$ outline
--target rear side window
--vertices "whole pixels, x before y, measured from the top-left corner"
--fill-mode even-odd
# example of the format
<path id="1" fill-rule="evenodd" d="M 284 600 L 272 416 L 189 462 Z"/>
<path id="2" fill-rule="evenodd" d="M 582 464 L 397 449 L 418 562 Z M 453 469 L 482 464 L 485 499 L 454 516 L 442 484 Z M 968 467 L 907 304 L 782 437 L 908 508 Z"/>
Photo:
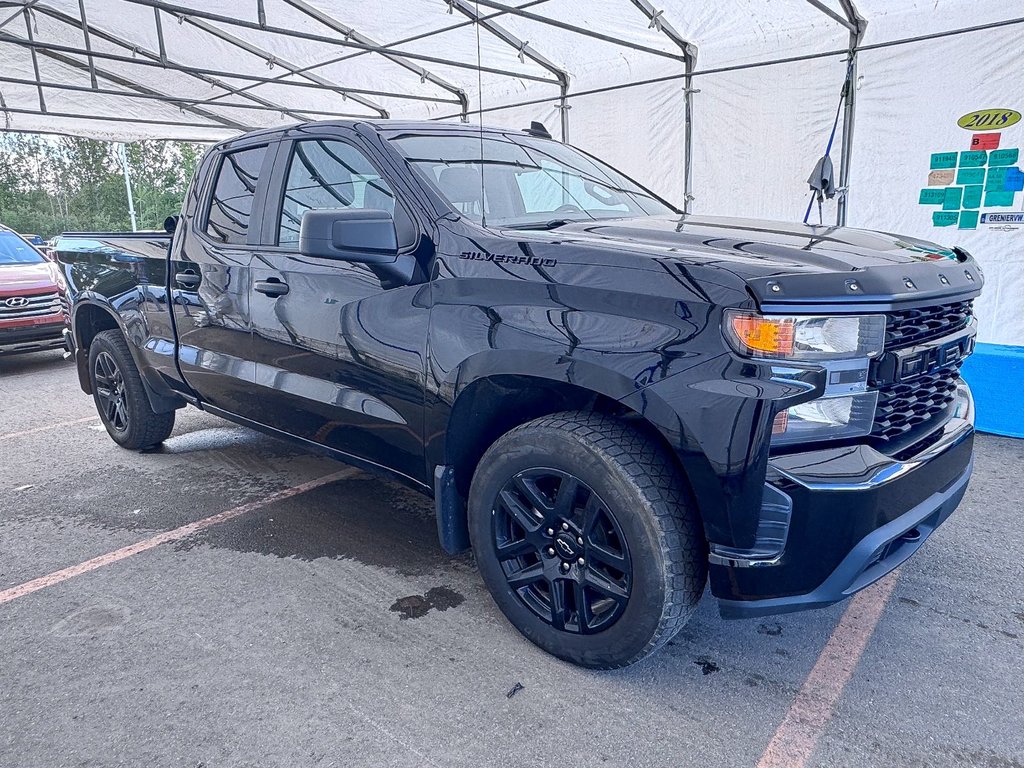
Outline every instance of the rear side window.
<path id="1" fill-rule="evenodd" d="M 260 146 L 226 154 L 222 157 L 208 211 L 206 233 L 214 240 L 227 244 L 246 244 L 249 222 L 257 182 L 267 151 L 267 146 Z"/>

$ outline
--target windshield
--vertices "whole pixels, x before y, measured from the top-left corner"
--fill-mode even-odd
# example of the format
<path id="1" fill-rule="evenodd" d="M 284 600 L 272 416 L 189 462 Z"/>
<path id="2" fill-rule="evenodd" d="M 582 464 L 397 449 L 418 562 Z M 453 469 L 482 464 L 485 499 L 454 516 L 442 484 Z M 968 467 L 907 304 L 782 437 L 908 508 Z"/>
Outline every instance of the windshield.
<path id="1" fill-rule="evenodd" d="M 5 265 L 41 263 L 45 260 L 36 250 L 16 234 L 5 231 L 0 231 L 0 267 Z"/>
<path id="2" fill-rule="evenodd" d="M 537 139 L 525 135 L 486 133 L 487 134 L 405 135 L 390 140 L 399 150 L 434 186 L 455 210 L 473 220 L 495 226 L 524 227 L 611 218 L 669 214 L 674 212 L 671 207 L 612 168 L 572 148 L 554 141 Z"/>

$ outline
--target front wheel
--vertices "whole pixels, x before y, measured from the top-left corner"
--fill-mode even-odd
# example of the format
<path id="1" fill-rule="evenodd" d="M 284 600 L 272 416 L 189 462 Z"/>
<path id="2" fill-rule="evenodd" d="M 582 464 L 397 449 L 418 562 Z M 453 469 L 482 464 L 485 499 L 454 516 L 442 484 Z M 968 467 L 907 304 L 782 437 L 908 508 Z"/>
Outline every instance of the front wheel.
<path id="1" fill-rule="evenodd" d="M 175 412 L 155 413 L 152 408 L 139 373 L 123 335 L 117 329 L 97 333 L 89 348 L 89 371 L 94 400 L 100 417 L 110 437 L 121 446 L 128 449 L 141 449 L 159 444 L 170 435 L 174 425 Z"/>
<path id="2" fill-rule="evenodd" d="M 523 635 L 551 654 L 583 666 L 606 669 L 627 666 L 657 650 L 687 622 L 703 591 L 706 578 L 706 546 L 695 510 L 680 473 L 662 447 L 629 424 L 597 413 L 571 412 L 536 419 L 511 431 L 492 444 L 479 463 L 470 491 L 470 534 L 479 569 L 499 608 Z"/>

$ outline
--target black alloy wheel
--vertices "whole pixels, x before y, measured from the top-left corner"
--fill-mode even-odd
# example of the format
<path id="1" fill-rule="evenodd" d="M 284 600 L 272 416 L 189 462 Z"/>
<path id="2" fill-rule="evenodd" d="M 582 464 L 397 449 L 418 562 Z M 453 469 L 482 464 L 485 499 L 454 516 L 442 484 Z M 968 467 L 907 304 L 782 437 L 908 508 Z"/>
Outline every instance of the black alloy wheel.
<path id="1" fill-rule="evenodd" d="M 509 586 L 526 607 L 542 620 L 558 630 L 572 633 L 589 634 L 607 629 L 620 618 L 628 606 L 632 585 L 632 562 L 622 529 L 609 507 L 592 488 L 574 475 L 555 469 L 537 468 L 520 472 L 510 479 L 498 494 L 493 511 L 493 548 Z"/>
<path id="2" fill-rule="evenodd" d="M 153 408 L 144 383 L 134 361 L 126 340 L 119 330 L 106 330 L 96 334 L 89 346 L 89 372 L 91 388 L 98 413 L 110 437 L 122 447 L 134 450 L 148 448 L 159 444 L 171 434 L 175 419 L 175 410 L 156 412 Z"/>
<path id="3" fill-rule="evenodd" d="M 490 444 L 476 465 L 467 500 L 469 531 L 479 571 L 499 609 L 525 638 L 561 659 L 595 669 L 621 668 L 636 662 L 660 648 L 686 623 L 698 603 L 706 581 L 707 544 L 685 478 L 664 446 L 643 428 L 610 415 L 581 411 L 567 411 L 540 417 L 513 428 Z"/>
<path id="4" fill-rule="evenodd" d="M 100 413 L 107 425 L 116 431 L 123 433 L 128 431 L 130 424 L 127 403 L 126 387 L 124 377 L 117 363 L 109 352 L 103 351 L 95 356 L 93 374 L 96 387 L 95 393 Z"/>

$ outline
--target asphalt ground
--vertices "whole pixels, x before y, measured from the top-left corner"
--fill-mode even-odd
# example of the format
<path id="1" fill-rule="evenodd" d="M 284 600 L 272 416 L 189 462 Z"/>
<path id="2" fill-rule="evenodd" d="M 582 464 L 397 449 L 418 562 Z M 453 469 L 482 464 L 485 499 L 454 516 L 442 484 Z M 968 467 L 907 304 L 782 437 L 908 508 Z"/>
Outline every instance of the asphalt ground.
<path id="1" fill-rule="evenodd" d="M 897 574 L 844 606 L 768 619 L 725 622 L 707 595 L 689 626 L 658 655 L 625 671 L 584 671 L 549 657 L 520 637 L 492 604 L 469 556 L 450 558 L 438 548 L 430 502 L 413 492 L 191 409 L 181 412 L 173 435 L 158 453 L 129 453 L 110 441 L 59 352 L 0 359 L 0 764 L 3 768 L 79 766 L 835 766 L 1024 766 L 1024 605 L 1023 442 L 981 435 L 974 478 L 962 507 Z"/>

